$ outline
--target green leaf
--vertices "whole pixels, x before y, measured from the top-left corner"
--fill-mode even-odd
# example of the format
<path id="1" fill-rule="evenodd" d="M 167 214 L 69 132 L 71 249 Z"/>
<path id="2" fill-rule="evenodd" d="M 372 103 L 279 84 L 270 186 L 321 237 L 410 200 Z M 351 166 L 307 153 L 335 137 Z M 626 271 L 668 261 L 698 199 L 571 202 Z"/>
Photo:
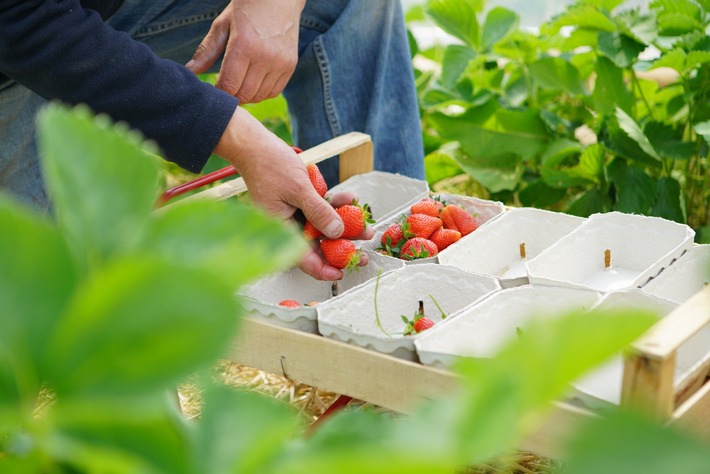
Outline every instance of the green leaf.
<path id="1" fill-rule="evenodd" d="M 296 231 L 295 226 L 287 226 L 253 207 L 233 200 L 221 201 L 210 201 L 203 200 L 182 203 L 159 211 L 146 232 L 145 242 L 141 250 L 152 256 L 161 256 L 164 260 L 211 273 L 216 278 L 223 279 L 226 284 L 235 289 L 245 283 L 265 274 L 286 269 L 294 265 L 306 252 L 308 244 Z"/>
<path id="2" fill-rule="evenodd" d="M 633 118 L 620 108 L 617 108 L 615 113 L 620 128 L 633 140 L 637 143 L 640 148 L 649 156 L 660 161 L 660 158 L 648 138 L 640 127 Z"/>
<path id="3" fill-rule="evenodd" d="M 546 185 L 542 179 L 536 179 L 525 186 L 519 193 L 519 197 L 520 201 L 523 206 L 541 208 L 548 208 L 561 200 L 566 196 L 566 189 L 557 189 Z"/>
<path id="4" fill-rule="evenodd" d="M 504 347 L 493 360 L 462 360 L 457 369 L 463 376 L 464 391 L 455 420 L 461 445 L 459 452 L 468 454 L 467 462 L 481 462 L 514 448 L 518 437 L 523 436 L 536 428 L 540 416 L 550 408 L 549 403 L 567 393 L 569 384 L 591 369 L 618 353 L 658 320 L 650 314 L 638 312 L 602 312 L 591 314 L 576 312 L 541 318 L 526 327 L 524 337 L 513 337 L 511 343 Z M 553 366 L 556 370 L 545 370 Z"/>
<path id="5" fill-rule="evenodd" d="M 593 144 L 585 149 L 580 156 L 578 168 L 580 176 L 585 178 L 594 182 L 599 182 L 600 178 L 603 174 L 604 164 L 606 156 L 606 148 L 601 144 Z"/>
<path id="6" fill-rule="evenodd" d="M 524 171 L 519 159 L 516 155 L 510 153 L 485 157 L 456 156 L 456 160 L 460 167 L 470 176 L 487 188 L 490 192 L 494 193 L 506 190 L 514 190 L 518 184 Z"/>
<path id="7" fill-rule="evenodd" d="M 696 147 L 694 143 L 682 141 L 682 131 L 676 132 L 671 125 L 666 124 L 653 121 L 655 122 L 648 122 L 644 128 L 644 132 L 654 148 L 662 158 L 667 158 L 684 160 L 690 158 L 696 153 Z"/>
<path id="8" fill-rule="evenodd" d="M 616 32 L 599 32 L 598 49 L 615 64 L 618 68 L 628 68 L 634 63 L 640 53 L 646 49 L 646 45 L 642 44 L 631 38 L 623 34 Z"/>
<path id="9" fill-rule="evenodd" d="M 440 81 L 448 89 L 453 90 L 462 75 L 468 66 L 469 62 L 477 56 L 476 51 L 469 47 L 461 45 L 450 45 L 445 48 L 442 63 L 442 69 Z"/>
<path id="10" fill-rule="evenodd" d="M 71 110 L 52 104 L 38 116 L 38 137 L 47 183 L 58 219 L 65 237 L 82 269 L 91 268 L 130 247 L 138 241 L 146 224 L 156 197 L 157 167 L 153 157 L 143 149 L 139 136 L 122 125 L 113 125 L 105 115 L 94 118 L 86 108 L 78 107 Z"/>
<path id="11" fill-rule="evenodd" d="M 596 7 L 590 4 L 579 4 L 569 8 L 555 19 L 554 25 L 558 27 L 563 26 L 574 26 L 583 29 L 588 29 L 598 31 L 605 31 L 612 32 L 617 31 L 617 25 L 610 19 L 608 15 L 600 10 Z"/>
<path id="12" fill-rule="evenodd" d="M 660 169 L 661 161 L 647 154 L 639 145 L 635 140 L 631 139 L 627 133 L 622 129 L 614 116 L 611 120 L 606 121 L 606 126 L 601 135 L 602 140 L 606 147 L 616 154 L 638 163 Z"/>
<path id="13" fill-rule="evenodd" d="M 624 0 L 582 0 L 583 3 L 594 5 L 602 9 L 606 10 L 610 12 L 620 4 L 624 2 Z"/>
<path id="14" fill-rule="evenodd" d="M 610 180 L 615 184 L 616 190 L 616 202 L 613 209 L 621 212 L 647 214 L 656 198 L 656 192 L 657 182 L 640 168 L 633 166 L 628 166 L 624 160 L 620 159 L 615 159 L 609 166 L 607 170 Z"/>
<path id="15" fill-rule="evenodd" d="M 612 202 L 608 194 L 601 189 L 597 188 L 593 188 L 576 197 L 572 202 L 566 211 L 570 214 L 582 217 L 587 217 L 593 214 L 607 212 L 611 211 L 612 207 Z"/>
<path id="16" fill-rule="evenodd" d="M 430 0 L 427 6 L 427 14 L 431 17 L 434 22 L 446 32 L 461 40 L 466 44 L 476 49 L 479 49 L 480 43 L 479 25 L 476 15 L 476 8 L 482 2 L 475 0 Z"/>
<path id="17" fill-rule="evenodd" d="M 132 259 L 123 259 L 98 271 L 76 291 L 48 345 L 53 362 L 48 371 L 49 382 L 61 394 L 94 395 L 143 394 L 169 388 L 194 371 L 210 363 L 223 354 L 232 339 L 239 312 L 239 307 L 230 287 L 223 286 L 219 279 L 187 267 L 147 257 Z"/>
<path id="18" fill-rule="evenodd" d="M 0 227 L 2 234 L 0 241 L 0 294 L 2 316 L 0 320 L 0 360 L 5 362 L 0 367 L 0 405 L 6 400 L 18 400 L 21 391 L 25 396 L 33 397 L 41 384 L 43 357 L 48 339 L 55 329 L 57 320 L 71 297 L 77 277 L 69 252 L 57 229 L 45 219 L 0 195 Z"/>
<path id="19" fill-rule="evenodd" d="M 518 28 L 519 22 L 519 16 L 514 12 L 502 7 L 494 7 L 489 11 L 483 26 L 482 33 L 482 48 L 485 50 L 491 50 L 492 46 L 503 39 Z"/>
<path id="20" fill-rule="evenodd" d="M 620 31 L 626 36 L 635 41 L 643 45 L 648 45 L 652 43 L 657 39 L 658 31 L 657 19 L 655 14 L 640 13 L 640 11 L 635 9 L 621 11 L 613 18 L 618 26 Z"/>
<path id="21" fill-rule="evenodd" d="M 64 462 L 78 469 L 78 472 L 135 473 L 191 473 L 192 451 L 191 429 L 177 411 L 174 388 L 172 397 L 168 398 L 165 393 L 159 393 L 155 396 L 141 398 L 139 402 L 111 401 L 88 399 L 77 401 L 63 400 L 57 407 L 53 422 L 54 432 L 50 433 L 48 448 L 55 460 Z"/>
<path id="22" fill-rule="evenodd" d="M 663 67 L 668 67 L 674 69 L 682 74 L 685 69 L 685 65 L 686 53 L 682 49 L 676 48 L 664 54 L 657 60 L 652 64 L 651 68 L 653 69 Z"/>
<path id="23" fill-rule="evenodd" d="M 672 425 L 668 426 L 641 414 L 614 410 L 602 417 L 596 417 L 573 435 L 563 450 L 566 454 L 562 460 L 562 473 L 575 474 L 593 474 L 612 471 L 627 474 L 666 474 L 672 472 L 688 474 L 704 474 L 708 471 L 709 447 L 688 433 L 680 431 Z"/>
<path id="24" fill-rule="evenodd" d="M 697 122 L 694 126 L 695 131 L 705 139 L 710 144 L 710 120 L 702 122 L 698 123 Z"/>
<path id="25" fill-rule="evenodd" d="M 564 59 L 557 57 L 547 57 L 538 60 L 530 65 L 530 72 L 533 78 L 542 87 L 557 90 L 562 90 L 574 95 L 580 95 L 587 94 L 584 84 L 576 67 Z"/>
<path id="26" fill-rule="evenodd" d="M 432 113 L 429 118 L 433 127 L 437 130 L 443 139 L 449 141 L 459 141 L 462 150 L 470 157 L 488 160 L 493 156 L 506 155 L 516 155 L 525 160 L 533 159 L 542 149 L 549 138 L 548 131 L 536 111 L 532 109 L 521 111 L 508 110 L 501 107 L 492 100 L 480 106 L 468 109 L 462 115 L 450 116 L 440 112 Z"/>
<path id="27" fill-rule="evenodd" d="M 454 157 L 455 150 L 449 150 L 451 146 L 440 149 L 427 155 L 424 160 L 425 172 L 426 180 L 430 185 L 434 185 L 440 181 L 463 173 L 464 172 L 457 162 Z M 455 141 L 453 145 L 458 145 Z"/>
<path id="28" fill-rule="evenodd" d="M 578 142 L 565 139 L 560 139 L 552 144 L 543 155 L 542 160 L 541 175 L 544 183 L 553 188 L 564 189 L 587 184 L 591 182 L 598 182 L 598 177 L 601 173 L 602 164 L 597 161 L 603 161 L 605 154 L 603 146 L 596 146 L 591 150 L 600 150 L 587 152 L 586 157 L 582 152 L 582 147 Z M 582 156 L 585 156 L 584 171 L 582 167 Z"/>
<path id="29" fill-rule="evenodd" d="M 267 466 L 276 460 L 286 448 L 287 444 L 298 434 L 299 420 L 292 406 L 259 393 L 235 390 L 229 387 L 212 385 L 204 393 L 204 403 L 197 435 L 197 448 L 198 468 L 195 472 L 212 473 L 242 473 L 265 472 Z"/>
<path id="30" fill-rule="evenodd" d="M 681 223 L 686 223 L 686 218 L 682 201 L 682 194 L 680 184 L 674 178 L 668 177 L 663 177 L 659 179 L 657 187 L 657 200 L 651 211 L 651 215 L 661 217 Z"/>

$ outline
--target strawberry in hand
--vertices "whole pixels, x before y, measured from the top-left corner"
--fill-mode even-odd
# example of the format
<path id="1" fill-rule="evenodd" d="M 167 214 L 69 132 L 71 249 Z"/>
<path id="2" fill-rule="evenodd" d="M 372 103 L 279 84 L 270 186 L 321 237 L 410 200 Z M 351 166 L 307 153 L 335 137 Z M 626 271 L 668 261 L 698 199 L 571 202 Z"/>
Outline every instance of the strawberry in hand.
<path id="1" fill-rule="evenodd" d="M 315 163 L 307 163 L 306 168 L 310 180 L 317 193 L 322 197 L 324 197 L 328 189 L 327 184 L 322 174 L 319 169 Z"/>
<path id="2" fill-rule="evenodd" d="M 361 253 L 355 246 L 352 241 L 345 239 L 325 239 L 320 242 L 320 247 L 327 262 L 334 267 L 342 270 L 347 268 L 350 271 L 356 269 L 361 259 Z"/>
<path id="3" fill-rule="evenodd" d="M 367 225 L 375 222 L 371 217 L 368 204 L 361 206 L 354 199 L 353 203 L 336 208 L 336 211 L 343 221 L 344 230 L 340 238 L 351 239 L 356 239 L 363 231 Z"/>

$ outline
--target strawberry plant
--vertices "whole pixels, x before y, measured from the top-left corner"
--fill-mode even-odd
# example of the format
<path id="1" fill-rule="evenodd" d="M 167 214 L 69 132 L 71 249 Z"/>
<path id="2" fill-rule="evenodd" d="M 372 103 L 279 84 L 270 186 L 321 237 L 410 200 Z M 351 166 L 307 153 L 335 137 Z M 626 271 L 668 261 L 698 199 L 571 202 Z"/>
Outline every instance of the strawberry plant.
<path id="1" fill-rule="evenodd" d="M 487 196 L 512 204 L 560 210 L 582 216 L 613 210 L 658 216 L 690 224 L 701 236 L 710 216 L 710 171 L 708 161 L 710 130 L 710 6 L 706 0 L 652 0 L 645 9 L 625 7 L 623 0 L 577 0 L 535 32 L 520 28 L 517 13 L 499 6 L 486 10 L 484 0 L 430 0 L 425 10 L 430 20 L 455 38 L 453 44 L 417 51 L 418 56 L 435 61 L 441 68 L 419 68 L 417 80 L 427 149 L 426 172 L 431 184 L 465 172 Z"/>

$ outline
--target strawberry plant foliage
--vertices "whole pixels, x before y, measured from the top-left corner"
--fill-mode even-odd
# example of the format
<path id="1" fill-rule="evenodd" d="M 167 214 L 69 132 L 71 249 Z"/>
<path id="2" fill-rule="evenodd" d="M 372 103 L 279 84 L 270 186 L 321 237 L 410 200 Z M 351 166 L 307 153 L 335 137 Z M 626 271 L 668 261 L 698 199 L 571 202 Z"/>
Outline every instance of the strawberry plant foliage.
<path id="1" fill-rule="evenodd" d="M 486 11 L 482 3 L 459 0 L 428 1 L 427 16 L 445 31 L 457 38 L 461 43 L 419 50 L 418 55 L 441 60 L 441 71 L 416 70 L 427 154 L 426 173 L 432 185 L 464 171 L 493 198 L 519 205 L 544 207 L 580 215 L 616 210 L 653 215 L 687 223 L 697 230 L 708 225 L 710 198 L 707 127 L 710 116 L 710 12 L 707 1 L 651 1 L 646 9 L 633 9 L 620 0 L 574 2 L 533 34 L 519 28 L 516 14 L 499 6 Z M 640 189 L 611 180 L 608 172 L 620 163 L 637 169 L 649 184 Z M 555 154 L 561 142 L 577 144 L 562 155 Z M 594 158 L 593 170 L 584 162 Z M 632 192 L 638 195 L 632 202 L 627 199 Z M 552 154 L 558 159 L 545 160 Z"/>

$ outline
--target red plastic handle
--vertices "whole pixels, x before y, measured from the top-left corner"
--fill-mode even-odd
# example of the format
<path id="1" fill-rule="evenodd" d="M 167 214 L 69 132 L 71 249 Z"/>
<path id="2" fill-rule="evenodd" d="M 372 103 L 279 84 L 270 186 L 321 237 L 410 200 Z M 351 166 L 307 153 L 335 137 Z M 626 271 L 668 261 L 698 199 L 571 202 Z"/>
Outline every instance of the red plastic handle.
<path id="1" fill-rule="evenodd" d="M 239 172 L 231 165 L 207 174 L 169 189 L 160 195 L 156 201 L 155 207 L 159 207 L 165 204 L 173 198 L 230 176 L 237 174 Z M 301 149 L 295 146 L 290 147 L 297 153 L 302 153 Z"/>

